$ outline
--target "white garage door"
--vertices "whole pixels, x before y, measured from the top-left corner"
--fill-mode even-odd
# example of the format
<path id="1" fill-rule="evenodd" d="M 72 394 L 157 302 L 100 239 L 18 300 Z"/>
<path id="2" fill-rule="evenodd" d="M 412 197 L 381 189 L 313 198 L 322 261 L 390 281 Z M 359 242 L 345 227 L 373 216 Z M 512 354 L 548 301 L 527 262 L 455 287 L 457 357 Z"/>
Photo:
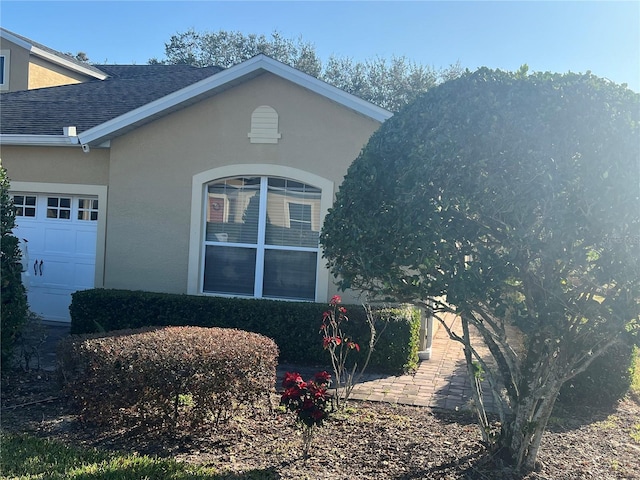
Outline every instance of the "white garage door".
<path id="1" fill-rule="evenodd" d="M 16 210 L 16 227 L 13 231 L 14 235 L 22 240 L 26 240 L 26 264 L 25 281 L 30 309 L 47 320 L 63 322 L 70 322 L 69 306 L 71 302 L 71 292 L 94 287 L 98 206 L 98 197 L 52 194 L 30 193 L 12 193 Z"/>

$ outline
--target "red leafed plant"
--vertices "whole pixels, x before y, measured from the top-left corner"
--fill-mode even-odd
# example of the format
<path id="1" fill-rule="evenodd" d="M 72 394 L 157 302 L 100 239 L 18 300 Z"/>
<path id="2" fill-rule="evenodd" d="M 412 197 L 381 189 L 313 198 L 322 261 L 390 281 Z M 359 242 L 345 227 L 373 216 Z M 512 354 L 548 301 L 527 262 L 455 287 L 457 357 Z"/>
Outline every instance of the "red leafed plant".
<path id="1" fill-rule="evenodd" d="M 323 346 L 329 353 L 335 376 L 336 404 L 338 408 L 344 408 L 355 384 L 360 378 L 369 362 L 371 354 L 377 341 L 373 315 L 369 307 L 365 306 L 367 321 L 370 331 L 369 348 L 366 359 L 357 377 L 355 376 L 358 366 L 355 361 L 350 370 L 346 365 L 347 357 L 351 351 L 360 352 L 360 346 L 344 333 L 343 324 L 348 321 L 346 308 L 339 304 L 343 301 L 339 295 L 334 295 L 329 302 L 330 309 L 324 312 L 320 332 L 323 336 Z"/>
<path id="2" fill-rule="evenodd" d="M 282 383 L 284 390 L 280 403 L 289 410 L 296 413 L 296 420 L 303 426 L 303 451 L 305 458 L 308 457 L 315 427 L 321 426 L 330 413 L 328 409 L 331 396 L 327 390 L 331 380 L 331 375 L 325 371 L 316 373 L 312 380 L 305 382 L 299 373 L 287 372 Z"/>

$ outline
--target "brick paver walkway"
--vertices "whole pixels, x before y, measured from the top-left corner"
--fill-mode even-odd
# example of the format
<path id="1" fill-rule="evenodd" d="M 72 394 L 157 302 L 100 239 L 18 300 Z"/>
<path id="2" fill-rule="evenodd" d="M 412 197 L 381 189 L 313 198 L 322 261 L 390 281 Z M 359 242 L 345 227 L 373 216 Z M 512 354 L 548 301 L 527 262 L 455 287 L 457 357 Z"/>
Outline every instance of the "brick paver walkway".
<path id="1" fill-rule="evenodd" d="M 470 381 L 466 369 L 462 345 L 458 342 L 451 340 L 443 327 L 439 326 L 433 340 L 431 359 L 421 361 L 415 374 L 411 375 L 391 376 L 370 378 L 354 387 L 352 399 L 375 401 L 450 409 L 468 409 L 472 398 Z M 450 328 L 457 333 L 462 334 L 459 319 L 452 315 L 445 319 Z M 485 395 L 484 399 L 486 408 L 491 409 L 491 399 Z"/>
<path id="2" fill-rule="evenodd" d="M 365 372 L 360 382 L 355 386 L 350 398 L 355 400 L 374 401 L 448 409 L 470 409 L 470 403 L 472 398 L 470 381 L 466 369 L 462 345 L 458 342 L 451 340 L 446 330 L 436 322 L 439 327 L 433 339 L 431 359 L 420 361 L 417 371 L 413 374 L 394 376 L 369 374 Z M 458 334 L 462 334 L 459 319 L 451 314 L 446 320 L 448 326 Z M 279 384 L 285 372 L 297 367 L 290 365 L 281 365 L 278 369 Z M 313 376 L 316 371 L 302 366 L 299 372 L 305 378 Z M 493 399 L 486 393 L 483 397 L 487 410 L 492 410 Z M 481 356 L 489 352 L 480 351 Z M 474 345 L 482 345 L 481 341 Z M 485 392 L 490 391 L 485 387 Z"/>

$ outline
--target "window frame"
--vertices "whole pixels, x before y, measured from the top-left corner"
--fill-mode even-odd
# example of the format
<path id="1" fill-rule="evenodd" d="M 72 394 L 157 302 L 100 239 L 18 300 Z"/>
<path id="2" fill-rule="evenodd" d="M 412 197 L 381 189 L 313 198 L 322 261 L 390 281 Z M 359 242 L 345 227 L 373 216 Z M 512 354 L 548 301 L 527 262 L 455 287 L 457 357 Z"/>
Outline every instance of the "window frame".
<path id="1" fill-rule="evenodd" d="M 294 200 L 285 200 L 285 203 L 287 211 L 287 227 L 291 229 L 292 222 L 297 225 L 302 224 L 308 224 L 310 230 L 313 230 L 313 223 L 315 211 L 314 210 L 314 203 L 300 199 Z M 310 216 L 309 221 L 299 219 L 291 217 L 291 205 L 297 205 L 308 206 L 310 211 Z"/>
<path id="2" fill-rule="evenodd" d="M 244 176 L 277 177 L 284 178 L 310 185 L 321 190 L 320 209 L 320 226 L 332 204 L 334 196 L 334 182 L 328 179 L 312 173 L 292 167 L 279 165 L 257 164 L 246 164 L 242 165 L 229 165 L 212 169 L 196 174 L 192 178 L 192 192 L 187 289 L 187 294 L 235 297 L 240 295 L 232 295 L 203 292 L 206 226 L 207 188 L 210 183 L 220 179 Z M 322 256 L 322 248 L 318 246 L 317 251 L 316 266 L 315 299 L 309 301 L 325 302 L 328 298 L 330 275 Z M 270 246 L 267 248 L 295 250 L 308 250 L 310 247 L 289 247 Z M 263 268 L 264 262 L 256 261 L 256 267 Z M 260 282 L 264 273 L 260 272 Z"/>
<path id="3" fill-rule="evenodd" d="M 20 218 L 33 219 L 37 218 L 38 212 L 38 197 L 37 195 L 18 192 L 19 193 L 11 193 L 15 214 L 16 219 Z M 16 197 L 22 197 L 22 203 L 16 203 Z M 27 199 L 33 199 L 33 203 L 27 203 Z"/>
<path id="4" fill-rule="evenodd" d="M 6 50 L 2 49 L 4 50 L 0 50 L 0 56 L 3 60 L 0 66 L 1 71 L 0 74 L 0 91 L 8 91 L 10 84 L 10 50 Z"/>
<path id="5" fill-rule="evenodd" d="M 265 294 L 265 275 L 267 252 L 275 250 L 290 252 L 304 252 L 316 254 L 316 272 L 317 270 L 317 255 L 321 254 L 319 242 L 314 248 L 309 246 L 281 245 L 268 243 L 267 236 L 267 224 L 269 197 L 272 193 L 270 189 L 269 180 L 281 177 L 267 176 L 253 176 L 249 178 L 259 179 L 259 187 L 257 191 L 259 204 L 256 237 L 254 241 L 248 242 L 230 242 L 226 240 L 205 238 L 204 242 L 205 258 L 208 247 L 244 248 L 253 251 L 255 262 L 253 272 L 253 295 L 240 293 L 232 294 L 221 292 L 205 291 L 204 287 L 206 283 L 206 260 L 202 270 L 203 295 L 229 295 L 255 298 L 294 299 L 290 297 L 276 297 Z M 307 205 L 311 208 L 315 202 L 308 200 L 291 201 L 285 198 L 283 204 L 287 209 L 287 214 L 283 218 L 286 222 L 286 227 L 290 229 L 290 220 L 288 212 L 289 203 Z M 208 191 L 208 186 L 227 180 L 232 180 L 240 177 L 232 177 L 223 179 L 217 179 L 207 184 L 207 201 L 216 196 L 219 198 L 227 195 L 213 194 Z M 295 298 L 296 301 L 310 301 L 310 298 Z M 205 224 L 209 219 L 209 215 L 205 215 Z M 311 229 L 314 222 L 310 219 L 309 224 Z M 318 230 L 320 225 L 318 221 Z"/>

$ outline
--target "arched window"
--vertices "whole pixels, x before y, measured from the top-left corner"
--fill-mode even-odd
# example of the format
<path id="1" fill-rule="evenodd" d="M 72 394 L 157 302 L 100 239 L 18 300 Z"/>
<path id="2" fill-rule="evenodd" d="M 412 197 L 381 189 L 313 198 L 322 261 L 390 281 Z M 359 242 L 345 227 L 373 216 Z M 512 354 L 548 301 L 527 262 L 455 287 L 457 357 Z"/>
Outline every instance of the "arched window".
<path id="1" fill-rule="evenodd" d="M 236 176 L 217 180 L 206 184 L 204 259 L 202 286 L 203 293 L 300 300 L 315 300 L 319 249 L 318 241 L 321 224 L 321 205 L 322 189 L 293 179 L 270 176 Z"/>

